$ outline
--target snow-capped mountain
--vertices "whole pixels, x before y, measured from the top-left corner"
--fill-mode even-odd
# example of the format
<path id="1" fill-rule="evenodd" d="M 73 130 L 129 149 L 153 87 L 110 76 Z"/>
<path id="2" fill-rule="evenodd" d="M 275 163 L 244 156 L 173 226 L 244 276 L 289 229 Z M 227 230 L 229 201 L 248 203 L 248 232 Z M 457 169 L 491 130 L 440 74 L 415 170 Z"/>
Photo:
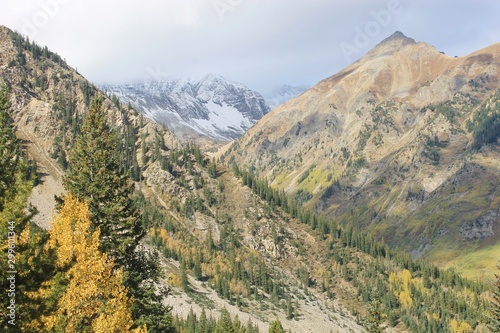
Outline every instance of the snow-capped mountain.
<path id="1" fill-rule="evenodd" d="M 190 80 L 179 80 L 160 82 L 146 82 L 122 85 L 102 85 L 101 89 L 119 98 L 121 102 L 129 103 L 139 111 L 157 122 L 165 125 L 181 137 L 188 139 L 208 138 L 218 141 L 230 141 L 240 136 L 268 112 L 269 108 L 261 95 L 243 85 L 217 75 L 209 74 L 198 81 Z"/>
<path id="2" fill-rule="evenodd" d="M 284 85 L 277 88 L 265 96 L 265 100 L 268 106 L 272 109 L 300 95 L 311 87 L 305 85 L 295 86 L 288 85 Z"/>

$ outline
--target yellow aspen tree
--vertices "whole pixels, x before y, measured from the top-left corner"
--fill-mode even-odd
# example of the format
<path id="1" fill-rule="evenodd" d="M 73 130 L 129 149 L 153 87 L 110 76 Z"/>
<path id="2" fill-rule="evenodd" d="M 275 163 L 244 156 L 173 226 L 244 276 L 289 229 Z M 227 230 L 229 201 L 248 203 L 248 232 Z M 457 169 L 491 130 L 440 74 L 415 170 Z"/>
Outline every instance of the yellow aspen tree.
<path id="1" fill-rule="evenodd" d="M 411 272 L 405 269 L 398 274 L 390 273 L 389 280 L 390 289 L 394 291 L 394 293 L 399 299 L 404 308 L 407 309 L 411 308 L 413 304 L 413 301 L 410 289 L 410 286 L 413 282 Z"/>
<path id="2" fill-rule="evenodd" d="M 450 322 L 450 324 L 451 332 L 456 333 L 469 333 L 473 332 L 473 330 L 471 326 L 467 323 L 466 322 L 454 319 L 453 318 Z"/>
<path id="3" fill-rule="evenodd" d="M 413 304 L 413 302 L 410 291 L 408 290 L 402 290 L 399 295 L 399 299 L 401 303 L 405 309 L 410 309 Z"/>
<path id="4" fill-rule="evenodd" d="M 127 290 L 123 284 L 123 273 L 121 269 L 114 269 L 114 263 L 107 255 L 99 250 L 99 228 L 92 233 L 88 232 L 91 224 L 88 206 L 70 195 L 69 197 L 65 198 L 64 203 L 52 226 L 48 243 L 48 247 L 56 250 L 57 256 L 56 266 L 63 271 L 67 282 L 67 287 L 59 300 L 54 314 L 45 318 L 45 322 L 49 331 L 76 332 L 114 333 L 129 332 L 145 332 L 145 328 L 131 329 L 133 322 L 131 312 L 132 299 L 127 296 Z"/>

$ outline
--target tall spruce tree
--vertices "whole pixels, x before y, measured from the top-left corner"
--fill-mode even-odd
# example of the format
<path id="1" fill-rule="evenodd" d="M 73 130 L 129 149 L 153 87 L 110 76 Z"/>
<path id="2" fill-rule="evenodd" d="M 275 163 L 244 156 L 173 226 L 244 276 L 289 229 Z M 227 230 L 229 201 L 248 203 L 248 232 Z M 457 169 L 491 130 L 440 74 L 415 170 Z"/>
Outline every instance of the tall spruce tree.
<path id="1" fill-rule="evenodd" d="M 140 218 L 138 208 L 134 204 L 132 197 L 134 189 L 134 184 L 120 169 L 116 152 L 118 142 L 116 131 L 107 124 L 107 114 L 103 108 L 104 97 L 98 96 L 92 100 L 88 113 L 84 120 L 81 131 L 69 156 L 70 168 L 69 174 L 64 180 L 67 190 L 81 200 L 86 202 L 89 208 L 92 229 L 100 228 L 100 249 L 112 257 L 116 265 L 124 268 L 125 278 L 124 284 L 129 290 L 134 298 L 132 311 L 136 326 L 146 325 L 148 332 L 173 332 L 173 320 L 170 307 L 163 306 L 161 302 L 168 290 L 156 288 L 162 274 L 157 256 L 140 249 L 140 241 L 145 234 L 145 229 Z"/>
<path id="2" fill-rule="evenodd" d="M 271 324 L 268 331 L 270 333 L 285 333 L 285 332 L 284 328 L 283 328 L 281 323 L 277 317 Z"/>
<path id="3" fill-rule="evenodd" d="M 75 145 L 69 156 L 71 170 L 65 180 L 65 185 L 68 190 L 80 199 L 86 201 L 89 206 L 93 228 L 99 227 L 101 231 L 101 249 L 113 257 L 117 264 L 128 266 L 135 250 L 141 238 L 146 234 L 141 222 L 137 210 L 134 206 L 132 198 L 133 190 L 133 184 L 126 175 L 121 172 L 115 152 L 118 142 L 116 133 L 107 123 L 107 115 L 103 108 L 103 96 L 98 96 L 92 101 L 88 112 L 84 120 L 80 135 L 76 139 Z"/>
<path id="4" fill-rule="evenodd" d="M 8 112 L 10 105 L 5 87 L 0 87 L 0 211 L 2 211 L 9 192 L 14 190 L 13 184 L 15 183 L 15 175 L 17 168 L 21 151 L 20 146 L 15 134 L 15 129 L 12 118 Z"/>
<path id="5" fill-rule="evenodd" d="M 221 315 L 219 320 L 215 328 L 214 332 L 217 333 L 233 333 L 233 324 L 229 313 L 227 309 L 223 308 L 221 311 Z"/>
<path id="6" fill-rule="evenodd" d="M 488 316 L 489 321 L 488 326 L 492 332 L 496 333 L 500 331 L 500 273 L 495 275 L 496 279 L 493 288 L 493 297 L 490 310 Z M 497 266 L 498 271 L 500 272 L 500 262 Z"/>
<path id="7" fill-rule="evenodd" d="M 43 251 L 48 235 L 31 222 L 31 218 L 37 211 L 33 208 L 27 206 L 27 200 L 31 192 L 33 184 L 33 169 L 28 164 L 22 153 L 21 145 L 15 134 L 15 127 L 8 111 L 10 105 L 5 87 L 0 87 L 0 232 L 0 261 L 5 269 L 0 272 L 0 289 L 4 291 L 0 293 L 0 332 L 40 332 L 30 325 L 47 314 L 47 300 L 33 295 L 40 287 L 46 281 L 53 275 L 53 269 L 55 260 L 53 256 Z M 12 306 L 13 296 L 15 296 L 15 313 L 11 312 L 8 306 Z M 15 276 L 15 292 L 9 291 L 12 287 L 12 276 Z"/>
<path id="8" fill-rule="evenodd" d="M 371 301 L 368 307 L 368 315 L 366 319 L 366 327 L 368 332 L 373 333 L 381 333 L 385 331 L 385 330 L 382 326 L 384 315 L 381 308 L 380 294 L 377 289 L 373 289 L 370 296 Z"/>

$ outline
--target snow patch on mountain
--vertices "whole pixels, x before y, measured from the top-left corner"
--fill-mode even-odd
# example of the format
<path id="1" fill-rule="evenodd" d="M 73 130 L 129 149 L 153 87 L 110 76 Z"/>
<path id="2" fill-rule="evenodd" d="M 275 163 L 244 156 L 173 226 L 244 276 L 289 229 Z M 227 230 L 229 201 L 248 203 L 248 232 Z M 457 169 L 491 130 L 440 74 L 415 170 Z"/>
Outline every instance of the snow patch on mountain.
<path id="1" fill-rule="evenodd" d="M 146 82 L 122 85 L 102 85 L 102 90 L 119 98 L 121 102 L 128 103 L 148 117 L 168 127 L 181 137 L 188 138 L 199 137 L 207 137 L 213 140 L 227 142 L 239 137 L 270 110 L 262 96 L 258 93 L 241 84 L 214 74 L 210 74 L 197 81 L 189 80 L 178 80 L 162 82 Z"/>

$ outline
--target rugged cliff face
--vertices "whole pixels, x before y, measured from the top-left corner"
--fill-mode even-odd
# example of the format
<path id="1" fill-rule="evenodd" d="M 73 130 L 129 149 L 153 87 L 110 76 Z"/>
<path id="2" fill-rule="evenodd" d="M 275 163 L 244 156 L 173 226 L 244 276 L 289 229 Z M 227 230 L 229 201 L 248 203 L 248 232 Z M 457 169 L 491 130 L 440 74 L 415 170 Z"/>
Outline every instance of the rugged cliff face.
<path id="1" fill-rule="evenodd" d="M 444 264 L 448 261 L 436 259 L 445 252 L 453 258 L 465 248 L 476 248 L 475 242 L 466 242 L 471 247 L 463 246 L 461 239 L 479 239 L 481 244 L 494 243 L 498 238 L 498 218 L 491 218 L 498 210 L 499 149 L 495 144 L 474 148 L 474 124 L 492 104 L 498 114 L 498 98 L 500 58 L 500 44 L 496 44 L 463 57 L 453 58 L 439 52 L 433 46 L 413 40 L 397 32 L 380 43 L 362 58 L 338 73 L 320 82 L 300 96 L 271 111 L 223 154 L 224 161 L 254 167 L 256 172 L 319 213 L 334 217 L 340 221 L 353 221 L 362 228 L 371 230 L 391 244 L 406 248 L 416 256 L 426 255 Z M 492 223 L 492 228 L 466 227 L 477 224 L 481 215 Z"/>
<path id="2" fill-rule="evenodd" d="M 209 74 L 198 81 L 182 80 L 163 82 L 153 82 L 114 86 L 106 85 L 101 89 L 117 96 L 125 104 L 129 103 L 150 118 L 174 131 L 180 137 L 201 142 L 208 139 L 217 142 L 228 142 L 240 136 L 264 115 L 268 112 L 269 108 L 261 95 L 240 84 L 214 74 Z"/>

